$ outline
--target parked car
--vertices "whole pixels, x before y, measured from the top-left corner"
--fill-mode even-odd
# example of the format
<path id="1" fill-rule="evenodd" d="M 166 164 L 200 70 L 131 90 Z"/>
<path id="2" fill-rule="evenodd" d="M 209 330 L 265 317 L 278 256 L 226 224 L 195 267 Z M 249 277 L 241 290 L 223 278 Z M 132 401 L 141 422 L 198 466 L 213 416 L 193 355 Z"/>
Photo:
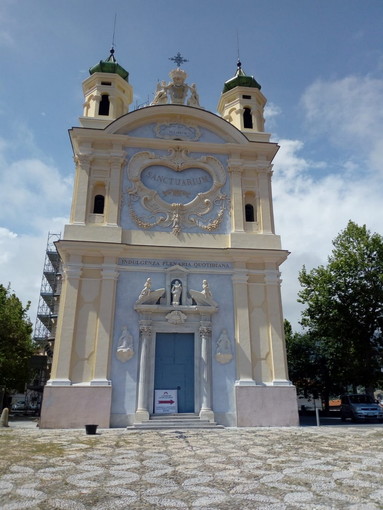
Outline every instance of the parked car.
<path id="1" fill-rule="evenodd" d="M 24 399 L 13 404 L 11 408 L 14 411 L 24 411 L 28 409 L 28 407 Z"/>
<path id="2" fill-rule="evenodd" d="M 340 410 L 341 420 L 344 421 L 349 417 L 352 421 L 374 419 L 383 420 L 383 409 L 370 395 L 364 394 L 350 394 L 341 396 L 341 405 Z"/>
<path id="3" fill-rule="evenodd" d="M 22 401 L 18 401 L 11 406 L 11 410 L 15 412 L 22 412 L 26 413 L 30 411 L 32 412 L 36 412 L 39 410 L 39 406 L 36 402 L 32 402 L 28 403 L 24 400 L 20 400 Z"/>

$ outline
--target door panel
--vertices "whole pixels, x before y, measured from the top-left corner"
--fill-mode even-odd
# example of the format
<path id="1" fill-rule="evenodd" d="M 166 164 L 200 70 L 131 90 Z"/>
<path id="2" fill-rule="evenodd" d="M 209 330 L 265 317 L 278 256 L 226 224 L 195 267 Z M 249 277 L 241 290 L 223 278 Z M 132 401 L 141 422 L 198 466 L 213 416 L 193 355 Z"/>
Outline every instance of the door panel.
<path id="1" fill-rule="evenodd" d="M 178 389 L 178 413 L 194 412 L 194 334 L 168 333 L 157 333 L 156 339 L 155 378 L 154 385 L 154 389 Z"/>

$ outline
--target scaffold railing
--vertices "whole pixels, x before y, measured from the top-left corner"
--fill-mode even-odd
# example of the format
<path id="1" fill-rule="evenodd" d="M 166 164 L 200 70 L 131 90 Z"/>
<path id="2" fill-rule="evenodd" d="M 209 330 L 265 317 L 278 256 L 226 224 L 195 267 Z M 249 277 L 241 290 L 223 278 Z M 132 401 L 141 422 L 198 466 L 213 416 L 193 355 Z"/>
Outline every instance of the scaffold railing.
<path id="1" fill-rule="evenodd" d="M 34 341 L 41 346 L 50 358 L 52 355 L 52 350 L 58 313 L 59 299 L 61 291 L 61 260 L 56 248 L 55 242 L 60 240 L 62 234 L 58 234 L 49 232 L 48 237 L 44 261 L 39 300 L 34 330 Z"/>

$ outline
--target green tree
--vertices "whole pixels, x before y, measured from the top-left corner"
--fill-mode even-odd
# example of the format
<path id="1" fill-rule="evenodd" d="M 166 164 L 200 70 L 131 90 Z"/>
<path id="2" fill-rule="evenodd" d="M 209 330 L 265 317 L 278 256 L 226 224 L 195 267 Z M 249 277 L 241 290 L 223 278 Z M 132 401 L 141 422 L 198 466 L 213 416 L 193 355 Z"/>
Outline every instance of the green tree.
<path id="1" fill-rule="evenodd" d="M 290 322 L 285 319 L 284 326 L 289 376 L 290 379 L 296 387 L 298 395 L 303 396 L 307 398 L 313 395 L 317 390 L 317 380 L 318 374 L 313 370 L 315 362 L 315 355 L 309 335 L 305 333 L 299 333 L 293 332 Z"/>
<path id="2" fill-rule="evenodd" d="M 25 383 L 28 381 L 28 371 L 29 361 L 34 349 L 32 339 L 32 325 L 27 315 L 29 304 L 24 308 L 21 302 L 14 293 L 0 284 L 0 386 L 8 390 L 14 390 L 23 391 Z"/>
<path id="3" fill-rule="evenodd" d="M 289 322 L 285 319 L 285 333 L 289 375 L 290 379 L 296 387 L 298 395 L 308 398 L 321 398 L 325 409 L 328 410 L 330 396 L 337 394 L 341 391 L 336 382 L 337 379 L 332 372 L 332 365 L 330 355 L 327 348 L 327 342 L 317 338 L 308 332 L 301 333 L 293 332 Z"/>
<path id="4" fill-rule="evenodd" d="M 371 392 L 382 376 L 380 369 L 383 365 L 383 238 L 377 233 L 372 234 L 365 226 L 360 226 L 350 221 L 345 229 L 334 240 L 332 253 L 329 257 L 327 266 L 320 266 L 308 272 L 304 266 L 298 277 L 303 290 L 299 291 L 299 301 L 307 306 L 302 314 L 301 324 L 307 329 L 309 336 L 320 343 L 322 353 L 325 358 L 333 386 L 345 389 L 350 385 L 355 387 L 359 385 L 364 386 L 367 392 Z"/>

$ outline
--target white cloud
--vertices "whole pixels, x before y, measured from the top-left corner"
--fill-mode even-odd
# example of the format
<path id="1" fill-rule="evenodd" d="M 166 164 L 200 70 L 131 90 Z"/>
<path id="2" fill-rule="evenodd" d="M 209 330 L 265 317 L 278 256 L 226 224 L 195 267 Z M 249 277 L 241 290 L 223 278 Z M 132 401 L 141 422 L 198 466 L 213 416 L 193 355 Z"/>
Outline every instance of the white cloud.
<path id="1" fill-rule="evenodd" d="M 38 231 L 46 224 L 46 219 L 51 218 L 53 213 L 60 214 L 69 213 L 69 208 L 71 192 L 71 180 L 61 176 L 57 168 L 49 165 L 38 159 L 26 159 L 13 162 L 0 168 L 0 223 L 19 233 Z"/>
<path id="2" fill-rule="evenodd" d="M 383 183 L 378 179 L 366 179 L 361 170 L 358 175 L 354 166 L 352 168 L 353 178 L 350 178 L 350 173 L 338 174 L 327 174 L 323 177 L 314 179 L 310 174 L 311 163 L 299 155 L 304 148 L 303 144 L 289 140 L 281 140 L 281 150 L 275 159 L 275 170 L 273 182 L 274 203 L 276 219 L 276 231 L 282 235 L 283 247 L 292 252 L 287 262 L 282 267 L 285 316 L 296 326 L 301 308 L 295 303 L 299 286 L 297 279 L 299 271 L 304 263 L 309 268 L 325 263 L 332 249 L 332 241 L 340 231 L 344 229 L 350 219 L 360 224 L 366 224 L 369 229 L 383 233 L 383 218 L 380 214 L 383 190 Z"/>
<path id="3" fill-rule="evenodd" d="M 63 226 L 67 219 L 63 218 L 54 218 L 48 217 L 45 224 L 41 224 L 41 229 L 33 234 L 26 234 L 18 235 L 4 228 L 0 228 L 0 283 L 5 286 L 9 285 L 25 306 L 28 301 L 31 301 L 31 307 L 29 311 L 29 316 L 32 322 L 35 322 L 44 262 L 48 231 L 60 234 L 63 230 Z"/>
<path id="4" fill-rule="evenodd" d="M 7 250 L 7 246 L 11 241 L 17 237 L 17 235 L 6 228 L 2 227 L 0 227 L 0 264 L 4 264 L 8 262 L 9 260 L 9 253 Z"/>
<path id="5" fill-rule="evenodd" d="M 4 140 L 0 140 L 0 283 L 5 286 L 9 285 L 25 306 L 28 301 L 32 302 L 29 315 L 34 324 L 35 321 L 48 232 L 61 233 L 69 212 L 72 184 L 71 178 L 62 176 L 56 167 L 50 165 L 39 159 L 22 159 L 10 161 L 9 150 L 15 151 L 15 143 L 11 144 Z"/>
<path id="6" fill-rule="evenodd" d="M 268 119 L 279 116 L 282 112 L 281 108 L 277 105 L 271 102 L 268 102 L 265 107 L 264 114 L 266 119 Z"/>
<path id="7" fill-rule="evenodd" d="M 383 102 L 383 80 L 369 77 L 353 76 L 348 76 L 342 79 L 329 81 L 318 80 L 305 91 L 302 98 L 302 104 L 305 111 L 307 124 L 314 135 L 319 136 L 324 136 L 335 146 L 340 147 L 349 155 L 353 155 L 359 158 L 360 154 L 367 156 L 365 161 L 371 169 L 379 171 L 383 174 L 383 166 L 375 154 L 382 154 L 382 144 L 383 110 L 381 106 Z"/>
<path id="8" fill-rule="evenodd" d="M 383 234 L 382 198 L 383 194 L 383 112 L 379 105 L 383 104 L 383 81 L 366 77 L 349 76 L 342 79 L 329 81 L 319 80 L 314 83 L 304 92 L 302 100 L 311 143 L 315 138 L 325 147 L 332 146 L 337 149 L 337 162 L 333 161 L 329 151 L 320 153 L 324 161 L 312 161 L 306 156 L 304 140 L 279 140 L 281 148 L 274 161 L 273 191 L 277 233 L 282 234 L 282 247 L 292 252 L 281 269 L 283 281 L 282 289 L 285 316 L 297 329 L 302 307 L 296 301 L 299 289 L 298 274 L 304 264 L 309 269 L 326 263 L 332 249 L 332 241 L 346 226 L 350 219 L 359 224 L 366 224 L 371 231 Z"/>

